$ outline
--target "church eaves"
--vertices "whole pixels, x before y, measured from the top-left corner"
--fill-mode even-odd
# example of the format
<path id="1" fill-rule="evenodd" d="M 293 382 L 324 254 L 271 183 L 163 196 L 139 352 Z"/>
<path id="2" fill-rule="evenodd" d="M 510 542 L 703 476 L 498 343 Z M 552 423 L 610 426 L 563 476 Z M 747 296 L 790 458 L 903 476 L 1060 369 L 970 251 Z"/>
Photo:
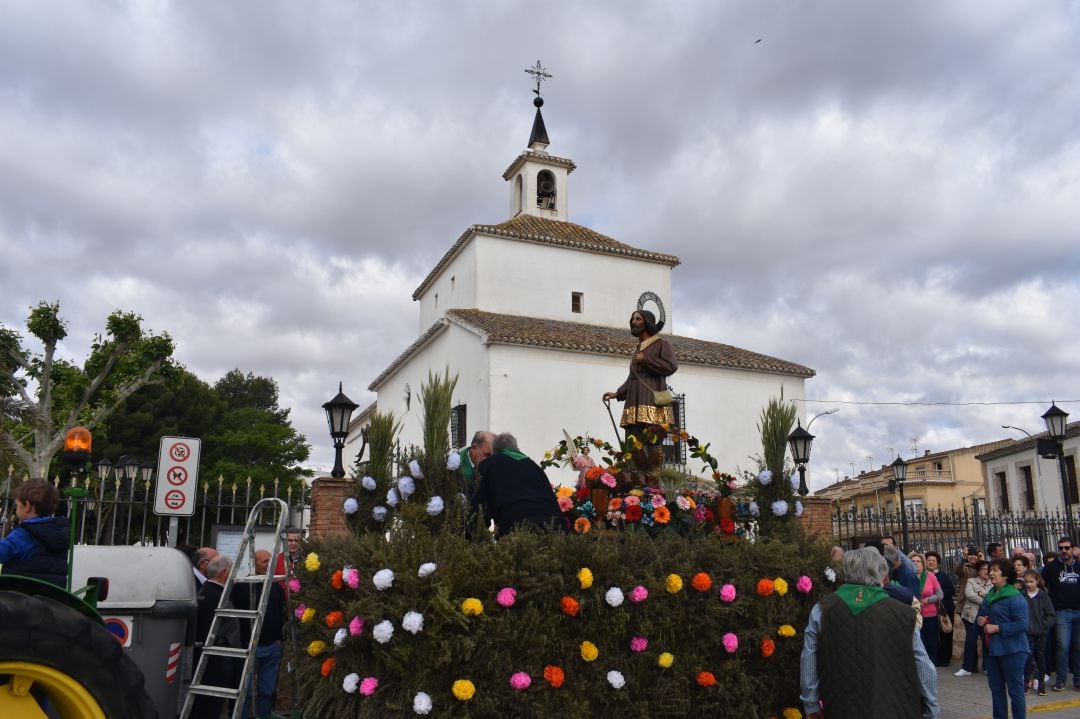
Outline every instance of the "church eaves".
<path id="1" fill-rule="evenodd" d="M 495 225 L 474 225 L 465 231 L 425 278 L 412 295 L 413 300 L 418 300 L 443 269 L 474 235 L 481 234 L 514 240 L 559 246 L 593 253 L 606 254 L 644 260 L 674 267 L 681 263 L 679 258 L 673 255 L 636 248 L 617 241 L 582 225 L 523 214 L 508 221 Z"/>
<path id="2" fill-rule="evenodd" d="M 376 377 L 368 387 L 368 391 L 377 392 L 379 386 L 415 353 L 448 327 L 448 321 L 444 318 L 440 318 L 402 353 L 385 369 Z"/>

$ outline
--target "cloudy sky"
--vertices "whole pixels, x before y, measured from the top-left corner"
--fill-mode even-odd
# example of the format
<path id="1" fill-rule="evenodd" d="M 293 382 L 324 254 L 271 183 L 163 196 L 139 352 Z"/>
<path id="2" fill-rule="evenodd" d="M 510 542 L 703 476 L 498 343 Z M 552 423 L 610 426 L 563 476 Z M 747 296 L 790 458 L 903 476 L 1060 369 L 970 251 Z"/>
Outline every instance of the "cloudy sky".
<path id="1" fill-rule="evenodd" d="M 551 152 L 575 159 L 570 218 L 631 245 L 676 254 L 684 261 L 673 273 L 675 331 L 806 363 L 819 373 L 807 386 L 809 416 L 837 406 L 841 412 L 818 420 L 810 475 L 812 487 L 913 451 L 939 450 L 1007 437 L 1001 423 L 1037 431 L 1050 400 L 1078 400 L 1080 250 L 1080 2 L 733 2 L 405 2 L 218 2 L 9 0 L 0 5 L 0 322 L 21 329 L 30 305 L 58 299 L 71 326 L 64 354 L 80 360 L 111 309 L 133 310 L 177 340 L 177 359 L 211 383 L 233 367 L 275 378 L 321 469 L 333 462 L 321 406 L 340 381 L 361 406 L 373 400 L 365 387 L 417 334 L 418 308 L 409 297 L 424 275 L 468 225 L 507 220 L 507 191 L 500 174 L 526 143 L 533 113 L 527 68 L 539 58 L 555 78 L 544 85 Z"/>

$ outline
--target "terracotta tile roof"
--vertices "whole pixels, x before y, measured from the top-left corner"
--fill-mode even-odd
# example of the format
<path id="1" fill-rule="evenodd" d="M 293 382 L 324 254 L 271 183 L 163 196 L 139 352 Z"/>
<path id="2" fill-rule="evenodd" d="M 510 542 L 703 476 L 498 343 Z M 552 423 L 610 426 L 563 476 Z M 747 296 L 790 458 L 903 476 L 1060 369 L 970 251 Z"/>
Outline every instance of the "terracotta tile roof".
<path id="1" fill-rule="evenodd" d="M 502 176 L 504 180 L 509 180 L 516 168 L 526 160 L 531 158 L 546 163 L 566 167 L 568 176 L 576 167 L 575 163 L 569 159 L 551 155 L 545 151 L 535 151 L 526 149 L 518 157 L 514 159 L 505 171 Z"/>
<path id="2" fill-rule="evenodd" d="M 446 312 L 451 321 L 459 321 L 483 333 L 488 343 L 530 346 L 564 351 L 631 356 L 636 344 L 627 328 L 615 328 L 563 321 L 491 313 L 473 309 L 454 309 Z M 800 377 L 811 377 L 816 374 L 814 370 L 798 364 L 756 353 L 728 345 L 681 336 L 664 334 L 664 338 L 669 341 L 680 363 L 784 374 Z"/>
<path id="3" fill-rule="evenodd" d="M 413 293 L 412 298 L 416 301 L 466 243 L 476 234 L 482 234 L 515 240 L 560 246 L 590 252 L 628 257 L 674 266 L 681 264 L 677 256 L 635 248 L 622 243 L 581 225 L 529 215 L 522 214 L 510 220 L 496 225 L 473 225 L 464 232 L 435 266 Z"/>
<path id="4" fill-rule="evenodd" d="M 379 385 L 394 372 L 416 352 L 449 326 L 446 318 L 440 318 L 402 353 L 381 373 L 372 382 L 368 387 L 368 391 L 377 391 Z"/>

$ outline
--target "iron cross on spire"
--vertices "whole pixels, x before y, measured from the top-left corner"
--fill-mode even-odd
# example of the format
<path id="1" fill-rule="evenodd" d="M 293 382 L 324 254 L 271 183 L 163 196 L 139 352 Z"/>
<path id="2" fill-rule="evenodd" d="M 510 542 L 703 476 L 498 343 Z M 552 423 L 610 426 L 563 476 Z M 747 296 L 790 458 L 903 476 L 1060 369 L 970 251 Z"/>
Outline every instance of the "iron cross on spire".
<path id="1" fill-rule="evenodd" d="M 536 83 L 536 89 L 532 91 L 539 97 L 541 93 L 541 83 L 544 81 L 553 77 L 551 74 L 547 73 L 545 68 L 543 68 L 540 61 L 538 60 L 535 66 L 525 69 L 525 72 L 533 76 Z"/>

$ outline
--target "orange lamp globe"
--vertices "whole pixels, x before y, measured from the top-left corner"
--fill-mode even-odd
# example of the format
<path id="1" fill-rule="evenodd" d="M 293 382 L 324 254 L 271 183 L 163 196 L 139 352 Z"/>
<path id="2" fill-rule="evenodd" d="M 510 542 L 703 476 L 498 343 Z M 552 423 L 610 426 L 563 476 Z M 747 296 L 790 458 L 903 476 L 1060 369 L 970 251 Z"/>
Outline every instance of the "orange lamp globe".
<path id="1" fill-rule="evenodd" d="M 64 452 L 73 452 L 84 453 L 88 456 L 91 452 L 92 438 L 90 431 L 86 428 L 82 426 L 75 426 L 68 431 L 65 438 Z"/>

